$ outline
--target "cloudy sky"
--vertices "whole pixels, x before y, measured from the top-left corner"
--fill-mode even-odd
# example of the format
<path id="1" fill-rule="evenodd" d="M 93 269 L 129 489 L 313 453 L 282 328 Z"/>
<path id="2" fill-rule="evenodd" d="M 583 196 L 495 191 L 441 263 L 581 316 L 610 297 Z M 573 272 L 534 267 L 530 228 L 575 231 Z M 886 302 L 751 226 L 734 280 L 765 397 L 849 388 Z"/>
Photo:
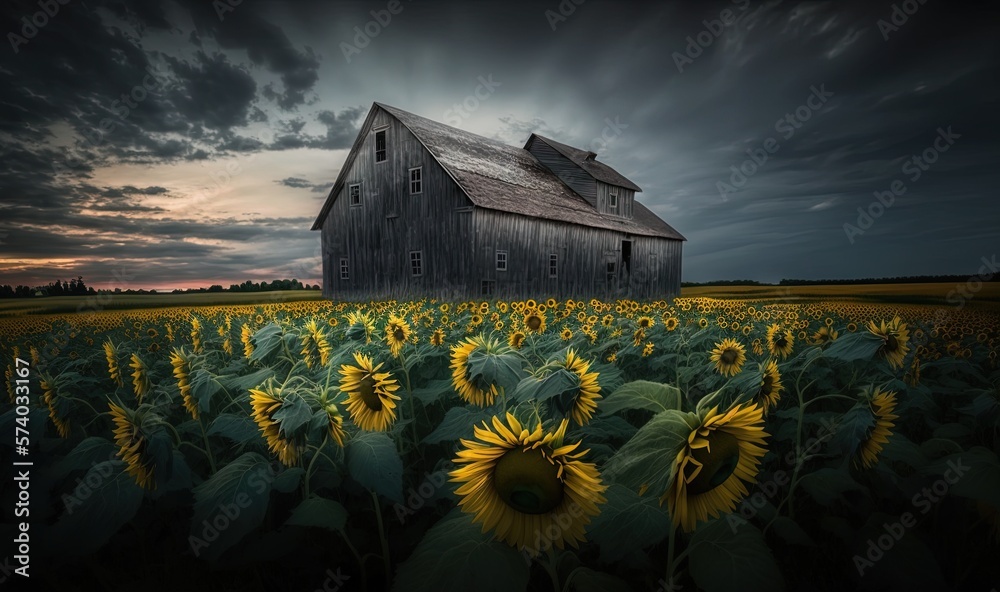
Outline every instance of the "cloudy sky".
<path id="1" fill-rule="evenodd" d="M 532 2 L 324 2 L 51 0 L 50 16 L 35 1 L 6 1 L 2 9 L 6 44 L 0 51 L 0 283 L 35 285 L 82 275 L 90 285 L 161 289 L 290 277 L 319 283 L 318 234 L 309 230 L 374 100 L 520 146 L 532 131 L 589 150 L 644 188 L 638 198 L 688 238 L 684 248 L 684 280 L 822 278 L 974 273 L 998 245 L 998 45 L 995 13 L 960 12 L 945 2 L 797 3 L 749 1 L 698 3 L 544 0 Z M 878 216 L 859 223 L 859 207 Z"/>

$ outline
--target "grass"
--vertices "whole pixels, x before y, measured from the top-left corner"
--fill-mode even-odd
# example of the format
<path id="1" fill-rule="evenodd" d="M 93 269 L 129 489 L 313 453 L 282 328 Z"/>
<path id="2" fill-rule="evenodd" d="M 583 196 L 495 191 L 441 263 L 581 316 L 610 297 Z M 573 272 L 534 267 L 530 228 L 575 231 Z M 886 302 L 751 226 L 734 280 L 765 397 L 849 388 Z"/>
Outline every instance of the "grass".
<path id="1" fill-rule="evenodd" d="M 962 286 L 970 297 L 963 297 L 958 290 L 961 285 L 953 283 L 907 283 L 901 284 L 810 285 L 802 286 L 715 286 L 687 287 L 682 289 L 682 297 L 698 297 L 773 300 L 798 302 L 836 299 L 862 302 L 930 304 L 956 304 L 961 300 L 971 303 L 1000 304 L 1000 283 L 985 283 L 974 293 L 967 287 Z"/>
<path id="2" fill-rule="evenodd" d="M 322 296 L 320 290 L 295 290 L 290 291 L 172 294 L 141 295 L 129 294 L 109 294 L 86 297 L 74 296 L 50 297 L 40 297 L 36 299 L 16 299 L 0 300 L 0 317 L 17 316 L 31 314 L 88 313 L 103 310 L 117 310 L 174 307 L 189 307 L 223 305 L 260 304 L 320 300 Z"/>

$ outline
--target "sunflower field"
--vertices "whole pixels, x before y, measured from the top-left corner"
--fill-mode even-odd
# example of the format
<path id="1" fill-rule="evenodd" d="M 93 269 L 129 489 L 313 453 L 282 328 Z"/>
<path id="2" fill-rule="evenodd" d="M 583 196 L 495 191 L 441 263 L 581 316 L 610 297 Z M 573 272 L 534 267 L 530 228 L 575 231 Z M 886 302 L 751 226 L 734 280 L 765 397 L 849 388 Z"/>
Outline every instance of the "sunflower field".
<path id="1" fill-rule="evenodd" d="M 680 298 L 670 301 L 297 302 L 0 318 L 0 352 L 8 397 L 0 415 L 6 464 L 30 461 L 30 485 L 4 482 L 4 538 L 30 550 L 31 579 L 49 589 L 515 591 L 983 590 L 1000 585 L 1000 363 L 1000 320 L 990 307 L 942 310 L 921 304 L 873 304 L 842 300 L 800 303 Z"/>

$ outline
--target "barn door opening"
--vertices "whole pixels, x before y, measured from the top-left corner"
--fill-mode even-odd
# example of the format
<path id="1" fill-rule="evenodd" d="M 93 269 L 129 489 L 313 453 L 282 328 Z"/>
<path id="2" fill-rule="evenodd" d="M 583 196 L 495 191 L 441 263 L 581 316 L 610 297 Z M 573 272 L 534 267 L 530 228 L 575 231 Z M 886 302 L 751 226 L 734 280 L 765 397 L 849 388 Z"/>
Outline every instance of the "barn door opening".
<path id="1" fill-rule="evenodd" d="M 631 268 L 631 253 L 632 241 L 628 240 L 623 240 L 621 244 L 621 254 L 622 268 L 621 281 L 622 287 L 627 290 L 630 288 Z"/>

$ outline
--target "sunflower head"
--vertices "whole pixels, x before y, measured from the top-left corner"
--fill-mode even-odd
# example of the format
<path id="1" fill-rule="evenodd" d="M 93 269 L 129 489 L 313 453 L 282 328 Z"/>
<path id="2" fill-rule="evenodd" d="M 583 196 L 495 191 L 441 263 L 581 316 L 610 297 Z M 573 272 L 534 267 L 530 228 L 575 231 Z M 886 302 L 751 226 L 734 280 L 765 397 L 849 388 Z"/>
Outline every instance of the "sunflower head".
<path id="1" fill-rule="evenodd" d="M 171 353 L 170 360 L 173 367 L 173 374 L 177 382 L 184 406 L 194 419 L 199 419 L 199 405 L 197 400 L 193 395 L 190 379 L 190 375 L 192 371 L 192 363 L 193 357 L 182 348 L 176 348 Z"/>
<path id="2" fill-rule="evenodd" d="M 673 464 L 673 477 L 667 490 L 660 499 L 661 504 L 666 500 L 673 523 L 687 532 L 693 531 L 697 523 L 736 509 L 736 503 L 748 494 L 747 485 L 755 482 L 761 460 L 767 451 L 763 446 L 768 435 L 763 428 L 763 410 L 755 404 L 747 406 L 735 406 L 721 414 L 716 407 L 705 412 L 695 428 L 690 431 L 686 443 L 677 454 Z"/>
<path id="3" fill-rule="evenodd" d="M 897 393 L 893 391 L 884 391 L 876 387 L 871 393 L 866 393 L 866 398 L 869 403 L 874 423 L 860 444 L 857 456 L 854 461 L 856 466 L 860 465 L 867 469 L 875 465 L 884 444 L 888 443 L 888 439 L 895 424 L 894 420 L 899 418 L 893 412 L 897 404 Z"/>
<path id="4" fill-rule="evenodd" d="M 836 340 L 839 335 L 837 331 L 832 326 L 824 325 L 817 330 L 812 336 L 813 343 L 816 345 L 824 345 Z M 826 319 L 829 320 L 833 319 Z"/>
<path id="5" fill-rule="evenodd" d="M 523 322 L 525 329 L 529 332 L 539 334 L 544 332 L 546 328 L 546 316 L 544 312 L 539 310 L 534 306 L 525 309 L 523 317 Z"/>
<path id="6" fill-rule="evenodd" d="M 340 390 L 347 396 L 347 409 L 354 423 L 366 431 L 387 431 L 396 419 L 395 402 L 401 398 L 393 393 L 399 388 L 398 382 L 387 372 L 378 372 L 383 363 L 374 366 L 371 358 L 358 352 L 354 352 L 355 365 L 345 364 L 341 366 Z"/>
<path id="7" fill-rule="evenodd" d="M 121 407 L 109 401 L 109 408 L 114 426 L 115 442 L 119 449 L 117 454 L 127 465 L 126 472 L 133 477 L 138 485 L 145 489 L 155 489 L 155 461 L 150 453 L 149 437 L 143 425 L 146 415 L 141 412 Z"/>
<path id="8" fill-rule="evenodd" d="M 410 326 L 404 318 L 391 314 L 385 328 L 385 339 L 390 348 L 390 351 L 393 356 L 398 356 L 403 347 L 410 338 L 411 332 Z"/>
<path id="9" fill-rule="evenodd" d="M 445 334 L 442 329 L 438 328 L 431 334 L 430 341 L 431 345 L 435 347 L 439 347 L 443 345 L 445 340 Z"/>
<path id="10" fill-rule="evenodd" d="M 716 343 L 714 348 L 710 353 L 710 361 L 714 363 L 716 371 L 724 376 L 729 377 L 734 376 L 740 372 L 746 359 L 746 354 L 744 346 L 737 340 L 731 338 L 727 338 L 720 342 Z"/>
<path id="11" fill-rule="evenodd" d="M 475 440 L 461 440 L 462 449 L 454 460 L 460 467 L 450 472 L 451 481 L 461 484 L 456 490 L 461 510 L 474 516 L 473 521 L 482 524 L 483 532 L 493 530 L 497 538 L 521 550 L 540 551 L 531 547 L 539 537 L 555 531 L 559 534 L 550 542 L 561 550 L 568 544 L 575 548 L 584 538 L 585 527 L 600 510 L 598 506 L 606 501 L 602 494 L 606 488 L 595 465 L 578 460 L 589 451 L 576 452 L 581 442 L 569 444 L 563 443 L 568 423 L 565 419 L 555 431 L 547 433 L 539 423 L 533 431 L 526 430 L 512 414 L 506 413 L 506 422 L 495 416 L 492 420 L 492 430 L 486 422 L 474 428 Z"/>
<path id="12" fill-rule="evenodd" d="M 499 391 L 498 387 L 482 374 L 473 374 L 470 357 L 482 355 L 492 356 L 505 354 L 510 351 L 509 347 L 501 344 L 498 340 L 486 338 L 479 335 L 464 340 L 451 348 L 451 357 L 452 383 L 461 398 L 467 402 L 482 407 L 487 407 L 492 405 Z"/>
<path id="13" fill-rule="evenodd" d="M 753 400 L 761 407 L 764 414 L 777 405 L 783 388 L 781 381 L 781 376 L 777 364 L 773 359 L 759 365 L 759 370 L 761 375 L 761 379 Z"/>
<path id="14" fill-rule="evenodd" d="M 286 402 L 280 388 L 271 381 L 263 388 L 250 389 L 250 402 L 252 410 L 252 417 L 260 430 L 267 443 L 269 450 L 278 457 L 279 461 L 288 466 L 296 465 L 304 448 L 304 442 L 299 438 L 294 438 L 282 431 L 280 421 L 274 416 Z"/>
<path id="15" fill-rule="evenodd" d="M 42 391 L 42 400 L 46 405 L 48 409 L 50 418 L 53 422 L 60 437 L 65 439 L 69 437 L 71 429 L 71 425 L 69 419 L 63 417 L 60 411 L 62 400 L 60 394 L 60 386 L 57 379 L 43 373 L 40 382 L 40 387 Z M 10 384 L 15 384 L 12 380 Z"/>
<path id="16" fill-rule="evenodd" d="M 523 345 L 524 341 L 526 337 L 525 333 L 521 331 L 512 331 L 508 337 L 508 345 L 515 349 L 520 349 Z"/>
<path id="17" fill-rule="evenodd" d="M 552 399 L 556 409 L 561 415 L 572 418 L 575 423 L 582 426 L 589 422 L 597 406 L 600 395 L 599 373 L 590 371 L 591 362 L 582 359 L 574 350 L 570 349 L 567 353 L 565 358 L 555 362 L 557 366 L 566 370 L 572 375 L 577 383 L 575 387 Z"/>
<path id="18" fill-rule="evenodd" d="M 909 334 L 906 324 L 897 316 L 887 323 L 883 319 L 878 326 L 874 321 L 870 321 L 868 327 L 869 332 L 881 338 L 883 342 L 876 354 L 879 357 L 886 359 L 893 368 L 897 369 L 902 367 L 904 359 L 909 351 Z"/>
<path id="19" fill-rule="evenodd" d="M 783 359 L 788 357 L 792 351 L 795 337 L 791 329 L 783 329 L 780 324 L 775 323 L 768 327 L 766 339 L 768 351 L 774 356 L 779 356 Z"/>

